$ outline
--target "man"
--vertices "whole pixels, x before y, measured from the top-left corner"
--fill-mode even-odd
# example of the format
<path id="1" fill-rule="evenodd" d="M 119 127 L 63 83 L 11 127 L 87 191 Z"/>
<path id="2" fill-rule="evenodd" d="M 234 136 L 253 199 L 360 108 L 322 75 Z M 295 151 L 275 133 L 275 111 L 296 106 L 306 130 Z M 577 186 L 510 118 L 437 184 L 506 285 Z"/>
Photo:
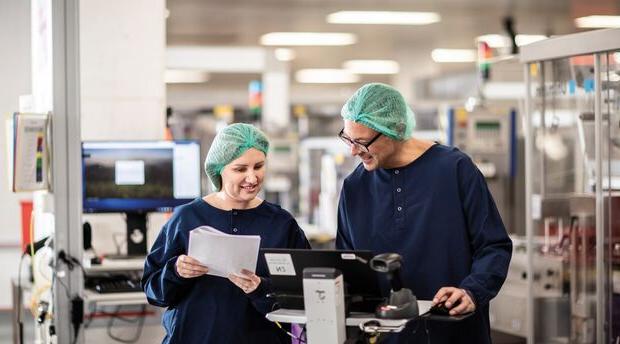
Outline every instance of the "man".
<path id="1" fill-rule="evenodd" d="M 339 204 L 337 247 L 341 249 L 369 249 L 375 253 L 396 252 L 403 257 L 402 277 L 404 284 L 421 300 L 433 300 L 434 305 L 444 301 L 452 316 L 476 311 L 472 316 L 459 322 L 420 321 L 411 323 L 403 332 L 389 336 L 392 343 L 490 343 L 489 302 L 498 292 L 505 279 L 511 256 L 512 245 L 483 176 L 468 156 L 454 148 L 411 137 L 411 132 L 415 124 L 413 113 L 399 92 L 388 85 L 373 83 L 361 87 L 344 105 L 341 113 L 345 126 L 338 136 L 350 146 L 351 154 L 360 157 L 362 162 L 344 181 Z"/>

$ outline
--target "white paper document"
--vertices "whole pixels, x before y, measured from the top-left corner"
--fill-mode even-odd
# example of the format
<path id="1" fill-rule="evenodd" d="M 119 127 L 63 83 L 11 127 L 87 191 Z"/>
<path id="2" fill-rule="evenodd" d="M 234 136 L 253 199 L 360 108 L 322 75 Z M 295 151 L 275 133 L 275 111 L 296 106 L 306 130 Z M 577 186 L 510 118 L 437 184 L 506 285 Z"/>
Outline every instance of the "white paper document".
<path id="1" fill-rule="evenodd" d="M 206 226 L 201 226 L 190 231 L 189 242 L 188 255 L 193 258 L 198 260 L 209 269 L 208 274 L 227 278 L 229 274 L 239 273 L 243 269 L 255 272 L 260 244 L 260 236 L 254 235 L 233 235 L 222 232 L 212 227 Z"/>

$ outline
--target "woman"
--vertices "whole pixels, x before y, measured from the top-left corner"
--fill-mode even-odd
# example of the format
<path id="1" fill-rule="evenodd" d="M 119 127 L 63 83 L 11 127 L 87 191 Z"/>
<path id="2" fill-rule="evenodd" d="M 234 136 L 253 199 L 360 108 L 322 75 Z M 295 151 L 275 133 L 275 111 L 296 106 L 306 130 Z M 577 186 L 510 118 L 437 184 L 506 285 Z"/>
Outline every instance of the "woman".
<path id="1" fill-rule="evenodd" d="M 245 270 L 228 278 L 206 275 L 208 268 L 187 255 L 189 231 L 199 226 L 207 225 L 233 235 L 261 235 L 260 247 L 309 248 L 307 240 L 293 217 L 280 207 L 256 197 L 264 180 L 266 157 L 269 144 L 264 134 L 249 124 L 232 124 L 217 134 L 211 146 L 205 162 L 205 170 L 216 191 L 177 208 L 169 221 L 165 224 L 146 259 L 142 284 L 150 304 L 167 308 L 162 320 L 166 333 L 163 343 L 276 343 L 291 342 L 284 332 L 264 317 L 272 309 L 272 302 L 266 298 L 269 287 L 267 268 L 263 260 L 259 259 L 256 274 Z"/>

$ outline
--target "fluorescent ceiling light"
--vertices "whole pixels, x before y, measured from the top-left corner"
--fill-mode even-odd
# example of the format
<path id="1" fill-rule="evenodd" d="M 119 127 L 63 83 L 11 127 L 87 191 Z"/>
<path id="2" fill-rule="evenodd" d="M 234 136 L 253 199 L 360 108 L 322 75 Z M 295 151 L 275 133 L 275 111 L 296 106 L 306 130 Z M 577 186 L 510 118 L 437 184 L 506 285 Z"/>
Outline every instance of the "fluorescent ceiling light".
<path id="1" fill-rule="evenodd" d="M 488 34 L 486 35 L 478 36 L 476 41 L 483 41 L 487 43 L 491 48 L 502 48 L 510 46 L 510 41 L 509 37 L 497 34 Z M 532 35 L 518 34 L 515 39 L 518 46 L 522 46 L 538 41 L 543 40 L 548 38 L 544 35 Z"/>
<path id="2" fill-rule="evenodd" d="M 432 59 L 436 62 L 443 63 L 475 62 L 477 59 L 477 54 L 476 50 L 470 49 L 434 49 L 431 54 Z"/>
<path id="3" fill-rule="evenodd" d="M 172 70 L 168 69 L 170 70 L 166 70 L 164 75 L 165 83 L 203 83 L 209 81 L 209 73 L 199 70 Z"/>
<path id="4" fill-rule="evenodd" d="M 406 25 L 425 25 L 439 22 L 441 19 L 440 15 L 434 12 L 415 12 L 393 11 L 341 11 L 332 13 L 327 16 L 327 22 L 335 24 L 383 24 Z"/>
<path id="5" fill-rule="evenodd" d="M 575 20 L 575 25 L 580 28 L 616 28 L 620 27 L 620 16 L 598 15 L 591 15 L 593 16 L 588 16 L 577 18 Z"/>
<path id="6" fill-rule="evenodd" d="M 274 32 L 261 35 L 260 41 L 262 45 L 275 46 L 332 46 L 351 45 L 357 42 L 357 38 L 354 34 L 348 33 L 329 33 L 307 32 Z"/>
<path id="7" fill-rule="evenodd" d="M 342 69 L 302 69 L 297 71 L 295 76 L 297 82 L 302 83 L 355 83 L 360 81 L 359 75 L 354 74 L 346 70 Z"/>
<path id="8" fill-rule="evenodd" d="M 285 48 L 276 48 L 274 52 L 276 59 L 280 61 L 292 61 L 296 56 L 295 51 L 291 49 Z"/>
<path id="9" fill-rule="evenodd" d="M 486 43 L 492 48 L 500 48 L 505 47 L 509 45 L 509 39 L 507 36 L 503 36 L 498 34 L 489 34 L 485 35 L 479 36 L 475 39 L 480 42 L 481 41 Z"/>
<path id="10" fill-rule="evenodd" d="M 396 61 L 390 60 L 350 60 L 343 63 L 343 68 L 354 74 L 395 74 L 399 72 L 399 65 Z"/>

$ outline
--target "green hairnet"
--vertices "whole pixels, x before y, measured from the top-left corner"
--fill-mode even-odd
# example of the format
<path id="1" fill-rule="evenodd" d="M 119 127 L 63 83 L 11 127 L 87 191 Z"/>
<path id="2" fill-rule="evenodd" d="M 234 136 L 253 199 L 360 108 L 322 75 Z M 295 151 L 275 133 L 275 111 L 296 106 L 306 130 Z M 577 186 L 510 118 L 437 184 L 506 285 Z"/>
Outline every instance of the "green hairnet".
<path id="1" fill-rule="evenodd" d="M 262 152 L 267 155 L 269 144 L 267 137 L 260 130 L 249 124 L 241 123 L 237 123 L 228 126 L 218 133 L 214 139 L 211 145 L 206 158 L 204 166 L 206 173 L 214 187 L 215 191 L 219 191 L 222 187 L 221 172 L 225 166 L 239 157 L 249 149 L 254 148 Z"/>
<path id="2" fill-rule="evenodd" d="M 385 84 L 377 83 L 371 83 L 363 86 L 355 92 L 342 108 L 341 115 L 345 120 L 350 120 L 368 127 L 389 137 L 395 140 L 404 140 L 411 137 L 411 132 L 415 126 L 415 117 L 413 112 L 407 104 L 401 94 L 394 88 Z"/>

